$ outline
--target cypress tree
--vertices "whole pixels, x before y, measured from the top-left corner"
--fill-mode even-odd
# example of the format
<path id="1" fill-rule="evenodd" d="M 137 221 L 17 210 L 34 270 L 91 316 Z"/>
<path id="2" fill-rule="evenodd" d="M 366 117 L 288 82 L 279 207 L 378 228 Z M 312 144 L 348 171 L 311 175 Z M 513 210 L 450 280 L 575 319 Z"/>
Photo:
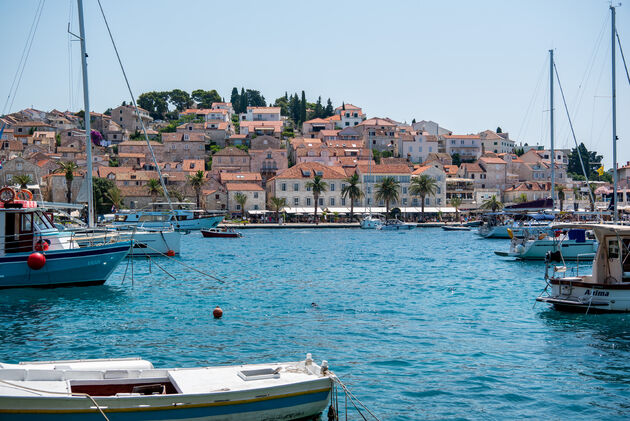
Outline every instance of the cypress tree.
<path id="1" fill-rule="evenodd" d="M 302 91 L 300 106 L 300 122 L 302 122 L 306 121 L 306 108 L 307 104 L 306 102 L 305 91 Z"/>
<path id="2" fill-rule="evenodd" d="M 247 110 L 247 106 L 249 105 L 247 93 L 242 86 L 241 91 L 239 105 L 240 109 L 239 113 L 245 113 Z"/>
<path id="3" fill-rule="evenodd" d="M 233 109 L 234 109 L 236 113 L 240 112 L 239 100 L 240 98 L 237 87 L 233 87 L 231 94 L 231 98 L 230 102 L 232 103 Z"/>
<path id="4" fill-rule="evenodd" d="M 325 117 L 328 117 L 334 115 L 334 109 L 330 97 L 327 102 L 327 105 L 325 109 Z"/>

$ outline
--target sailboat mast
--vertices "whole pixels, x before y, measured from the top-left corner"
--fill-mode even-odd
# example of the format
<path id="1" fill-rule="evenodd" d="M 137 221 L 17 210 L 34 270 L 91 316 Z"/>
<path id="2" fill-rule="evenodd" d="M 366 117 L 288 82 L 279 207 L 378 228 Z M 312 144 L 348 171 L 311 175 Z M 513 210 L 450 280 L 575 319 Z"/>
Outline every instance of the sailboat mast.
<path id="1" fill-rule="evenodd" d="M 551 145 L 550 152 L 551 180 L 551 190 L 552 208 L 555 209 L 555 161 L 554 138 L 554 98 L 553 94 L 554 90 L 553 74 L 554 70 L 554 63 L 553 50 L 551 49 L 549 50 L 550 60 L 550 74 L 549 72 L 550 80 L 550 141 Z"/>
<path id="2" fill-rule="evenodd" d="M 613 188 L 614 214 L 614 221 L 618 223 L 617 191 L 618 189 L 617 155 L 617 145 L 616 122 L 616 70 L 615 66 L 616 50 L 615 40 L 616 30 L 616 26 L 615 22 L 616 14 L 615 7 L 611 5 L 610 7 L 611 13 L 611 39 L 612 77 L 612 132 L 613 154 L 613 170 L 614 184 Z"/>
<path id="3" fill-rule="evenodd" d="M 84 102 L 84 116 L 86 140 L 86 151 L 87 171 L 86 175 L 88 202 L 88 227 L 94 227 L 93 202 L 92 167 L 92 144 L 91 140 L 90 115 L 87 66 L 87 59 L 84 22 L 83 9 L 83 5 L 82 0 L 77 0 L 79 21 L 80 36 L 81 56 L 83 84 Z"/>

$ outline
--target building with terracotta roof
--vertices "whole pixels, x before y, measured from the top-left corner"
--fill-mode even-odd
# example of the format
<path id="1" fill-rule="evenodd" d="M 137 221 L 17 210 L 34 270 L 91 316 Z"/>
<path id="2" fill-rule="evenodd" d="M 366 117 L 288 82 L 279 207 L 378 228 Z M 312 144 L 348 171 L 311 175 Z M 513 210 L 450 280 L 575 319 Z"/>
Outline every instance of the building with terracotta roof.
<path id="1" fill-rule="evenodd" d="M 316 118 L 303 122 L 302 127 L 302 133 L 304 137 L 308 137 L 312 138 L 319 137 L 319 133 L 323 131 L 333 131 L 335 128 L 334 122 L 324 119 L 320 118 Z"/>
<path id="2" fill-rule="evenodd" d="M 246 212 L 253 210 L 264 210 L 266 207 L 266 192 L 258 183 L 249 183 L 237 182 L 235 183 L 226 183 L 225 187 L 227 194 L 227 210 L 231 212 L 239 212 L 243 210 Z M 245 196 L 247 199 L 242 209 L 240 204 L 236 201 L 236 197 L 239 193 Z"/>
<path id="3" fill-rule="evenodd" d="M 230 146 L 217 151 L 212 157 L 212 170 L 215 174 L 221 171 L 232 172 L 250 172 L 250 166 L 251 158 L 248 152 L 235 147 Z"/>
<path id="4" fill-rule="evenodd" d="M 499 154 L 504 153 L 512 153 L 515 146 L 515 142 L 509 138 L 509 133 L 497 133 L 493 131 L 489 130 L 484 131 L 479 133 L 480 138 L 482 146 L 482 153 L 491 152 Z"/>
<path id="5" fill-rule="evenodd" d="M 267 135 L 275 137 L 280 138 L 283 130 L 284 122 L 279 120 L 267 121 L 248 121 L 242 120 L 240 123 L 240 134 L 244 134 L 251 138 L 255 135 L 258 136 Z"/>
<path id="6" fill-rule="evenodd" d="M 250 165 L 250 171 L 260 173 L 262 177 L 263 185 L 271 178 L 280 172 L 288 168 L 288 151 L 282 142 L 276 138 L 268 136 L 260 136 L 251 140 L 251 145 L 248 152 L 251 158 Z"/>
<path id="7" fill-rule="evenodd" d="M 412 123 L 412 127 L 414 131 L 421 132 L 426 132 L 429 134 L 436 136 L 448 135 L 452 134 L 452 131 L 439 126 L 439 124 L 433 121 L 422 120 L 415 123 Z"/>
<path id="8" fill-rule="evenodd" d="M 140 132 L 142 131 L 142 124 L 137 116 L 135 107 L 128 105 L 122 105 L 112 110 L 110 119 L 126 130 L 131 133 Z M 138 107 L 139 116 L 147 129 L 152 122 L 153 120 L 148 111 L 142 108 Z"/>
<path id="9" fill-rule="evenodd" d="M 281 107 L 247 107 L 246 112 L 241 114 L 239 118 L 241 122 L 246 121 L 252 122 L 253 121 L 281 121 Z"/>
<path id="10" fill-rule="evenodd" d="M 473 161 L 479 158 L 482 153 L 481 140 L 479 135 L 443 135 L 442 137 L 445 143 L 445 152 L 451 155 L 458 154 L 462 161 Z"/>
<path id="11" fill-rule="evenodd" d="M 398 131 L 397 124 L 393 120 L 381 118 L 370 118 L 355 126 L 361 133 L 367 147 L 380 152 L 388 151 L 393 153 L 396 146 L 398 135 Z"/>
<path id="12" fill-rule="evenodd" d="M 416 178 L 425 175 L 434 180 L 436 185 L 436 193 L 433 195 L 429 195 L 425 197 L 425 206 L 432 206 L 439 207 L 446 206 L 446 174 L 441 164 L 434 162 L 428 163 L 430 164 L 418 166 L 412 173 L 412 178 Z M 411 202 L 412 206 L 418 206 L 422 204 L 418 202 L 421 198 L 416 196 L 412 196 Z"/>
<path id="13" fill-rule="evenodd" d="M 412 197 L 409 192 L 409 188 L 412 172 L 408 165 L 402 164 L 386 165 L 382 164 L 372 165 L 359 164 L 356 168 L 356 172 L 361 182 L 365 195 L 360 204 L 362 206 L 385 206 L 384 201 L 375 201 L 375 196 L 378 183 L 382 182 L 384 178 L 391 177 L 400 183 L 399 201 L 390 202 L 390 207 L 403 206 L 409 206 L 412 202 Z"/>
<path id="14" fill-rule="evenodd" d="M 504 202 L 509 203 L 515 203 L 524 194 L 528 201 L 531 201 L 550 197 L 550 183 L 546 182 L 525 182 L 514 186 L 512 186 L 504 190 Z"/>
<path id="15" fill-rule="evenodd" d="M 346 206 L 346 200 L 341 197 L 341 191 L 345 184 L 344 180 L 348 177 L 342 167 L 329 167 L 316 162 L 304 162 L 296 165 L 281 172 L 277 175 L 269 180 L 266 185 L 268 197 L 274 197 L 285 198 L 288 206 L 292 208 L 308 208 L 312 211 L 314 207 L 314 198 L 311 190 L 307 188 L 307 183 L 312 180 L 318 174 L 328 185 L 327 191 L 322 193 L 319 199 L 319 209 L 325 209 L 328 207 L 333 207 Z"/>
<path id="16" fill-rule="evenodd" d="M 204 160 L 206 155 L 205 150 L 206 138 L 204 133 L 189 132 L 177 133 L 162 133 L 162 139 L 164 146 L 163 153 L 165 154 L 157 158 L 161 161 L 182 161 L 186 159 L 200 160 Z"/>
<path id="17" fill-rule="evenodd" d="M 336 116 L 339 116 L 339 122 L 337 123 L 343 130 L 343 128 L 356 126 L 366 119 L 366 115 L 363 113 L 361 108 L 353 105 L 344 103 L 342 106 L 335 108 L 334 112 Z"/>

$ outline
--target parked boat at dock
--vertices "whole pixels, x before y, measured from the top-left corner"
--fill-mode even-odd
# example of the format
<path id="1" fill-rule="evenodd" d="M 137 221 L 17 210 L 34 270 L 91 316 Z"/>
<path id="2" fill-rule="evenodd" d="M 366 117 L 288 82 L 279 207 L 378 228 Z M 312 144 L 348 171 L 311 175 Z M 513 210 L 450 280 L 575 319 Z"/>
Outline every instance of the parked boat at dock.
<path id="1" fill-rule="evenodd" d="M 470 227 L 463 225 L 443 225 L 441 228 L 446 231 L 470 231 L 471 229 Z"/>
<path id="2" fill-rule="evenodd" d="M 557 266 L 553 265 L 554 256 L 550 254 L 546 262 L 545 277 L 547 284 L 546 288 L 536 300 L 553 305 L 557 310 L 585 312 L 630 312 L 630 226 L 597 224 L 593 225 L 567 225 L 562 227 L 570 229 L 575 228 L 589 229 L 593 230 L 599 244 L 592 266 L 592 274 L 586 275 L 579 275 L 579 264 L 574 276 L 567 276 L 568 269 L 565 265 Z M 552 274 L 548 275 L 551 268 Z"/>
<path id="3" fill-rule="evenodd" d="M 397 219 L 390 219 L 392 220 L 387 220 L 375 229 L 389 231 L 410 230 L 414 229 L 417 225 L 415 224 L 406 223 Z"/>
<path id="4" fill-rule="evenodd" d="M 374 214 L 369 214 L 362 219 L 360 224 L 360 228 L 365 229 L 376 229 L 383 224 L 383 218 L 378 215 Z"/>
<path id="5" fill-rule="evenodd" d="M 563 260 L 573 260 L 590 261 L 594 258 L 598 245 L 597 241 L 592 235 L 588 236 L 589 232 L 583 229 L 572 229 L 567 231 L 557 230 L 550 234 L 542 233 L 535 237 L 529 236 L 512 238 L 508 252 L 500 251 L 495 251 L 495 254 L 504 257 L 513 257 L 524 260 L 544 260 L 548 252 L 560 252 Z"/>
<path id="6" fill-rule="evenodd" d="M 112 420 L 228 420 L 284 420 L 316 417 L 324 411 L 330 402 L 333 381 L 325 361 L 317 365 L 308 353 L 305 360 L 296 362 L 191 368 L 156 369 L 149 361 L 131 358 L 125 359 L 51 361 L 10 364 L 0 364 L 0 418 L 19 420 L 55 420 L 71 418 L 75 420 L 94 420 L 105 415 Z"/>
<path id="7" fill-rule="evenodd" d="M 201 230 L 203 237 L 212 238 L 236 238 L 243 237 L 241 233 L 236 231 L 232 228 L 212 228 L 207 230 Z"/>
<path id="8" fill-rule="evenodd" d="M 151 204 L 150 208 L 135 210 L 122 210 L 117 213 L 113 222 L 116 225 L 136 225 L 140 227 L 153 228 L 168 228 L 172 226 L 179 231 L 186 231 L 215 228 L 224 218 L 223 214 L 212 213 L 202 210 L 194 209 L 194 204 L 187 202 L 172 202 L 173 210 L 170 209 L 169 203 L 155 203 Z"/>
<path id="9" fill-rule="evenodd" d="M 71 232 L 60 231 L 55 227 L 49 214 L 38 208 L 36 202 L 7 200 L 0 202 L 0 288 L 37 287 L 50 287 L 80 285 L 94 285 L 103 284 L 121 261 L 127 256 L 131 246 L 131 241 L 122 241 L 115 236 L 105 240 L 95 238 L 90 246 L 81 247 Z"/>
<path id="10" fill-rule="evenodd" d="M 522 237 L 528 235 L 536 235 L 548 231 L 550 222 L 554 220 L 555 216 L 547 214 L 509 213 L 492 213 L 483 216 L 484 224 L 479 227 L 477 233 L 484 238 L 497 238 L 510 239 L 514 237 Z"/>
<path id="11" fill-rule="evenodd" d="M 119 238 L 123 240 L 133 241 L 133 248 L 127 257 L 142 257 L 167 255 L 172 256 L 180 254 L 182 233 L 173 229 L 153 229 L 149 228 L 135 229 L 130 229 L 122 226 L 118 227 L 110 227 L 90 229 L 79 229 L 73 230 L 75 240 L 81 246 L 88 246 L 97 241 L 107 242 L 111 238 Z"/>

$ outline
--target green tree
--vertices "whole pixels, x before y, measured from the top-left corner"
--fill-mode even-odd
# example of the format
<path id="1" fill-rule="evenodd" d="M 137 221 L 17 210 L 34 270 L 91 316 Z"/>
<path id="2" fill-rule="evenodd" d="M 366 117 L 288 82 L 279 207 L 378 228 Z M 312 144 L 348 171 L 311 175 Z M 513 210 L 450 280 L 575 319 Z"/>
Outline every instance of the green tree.
<path id="1" fill-rule="evenodd" d="M 232 103 L 232 106 L 235 111 L 236 114 L 240 111 L 240 96 L 236 87 L 233 87 L 231 94 L 230 102 Z"/>
<path id="2" fill-rule="evenodd" d="M 197 208 L 200 209 L 201 207 L 201 194 L 202 188 L 206 181 L 205 174 L 203 170 L 198 170 L 192 175 L 187 175 L 187 182 L 193 189 L 195 191 Z"/>
<path id="3" fill-rule="evenodd" d="M 381 182 L 376 184 L 375 200 L 380 201 L 385 201 L 386 207 L 386 213 L 389 213 L 390 202 L 397 201 L 399 197 L 399 192 L 400 184 L 394 177 L 388 176 L 383 178 Z"/>
<path id="4" fill-rule="evenodd" d="M 74 178 L 74 174 L 78 169 L 77 164 L 71 161 L 65 162 L 61 161 L 57 163 L 58 167 L 52 172 L 57 173 L 62 173 L 65 175 L 66 185 L 67 190 L 66 195 L 67 203 L 72 203 L 72 183 Z"/>
<path id="5" fill-rule="evenodd" d="M 169 92 L 162 92 L 153 91 L 141 94 L 138 98 L 138 105 L 143 108 L 149 112 L 152 118 L 157 119 L 163 119 L 165 115 L 168 111 L 168 106 Z"/>
<path id="6" fill-rule="evenodd" d="M 154 201 L 155 201 L 158 195 L 162 194 L 162 188 L 161 184 L 159 180 L 154 178 L 150 178 L 146 186 L 149 193 Z"/>
<path id="7" fill-rule="evenodd" d="M 314 200 L 314 220 L 317 225 L 318 222 L 317 212 L 318 206 L 318 201 L 321 194 L 327 191 L 328 183 L 322 180 L 322 176 L 318 175 L 314 175 L 313 181 L 306 182 L 306 188 L 312 191 L 313 196 Z"/>
<path id="8" fill-rule="evenodd" d="M 571 178 L 576 179 L 572 174 L 583 175 L 582 167 L 580 161 L 580 155 L 584 166 L 586 173 L 586 177 L 590 180 L 595 178 L 595 170 L 600 167 L 603 157 L 602 155 L 598 155 L 596 151 L 589 151 L 583 143 L 581 143 L 577 148 L 573 148 L 570 154 L 569 153 L 567 172 L 571 173 Z"/>
<path id="9" fill-rule="evenodd" d="M 331 100 L 330 97 L 327 101 L 327 106 L 326 104 L 325 110 L 324 117 L 328 117 L 334 115 L 334 108 Z"/>
<path id="10" fill-rule="evenodd" d="M 95 214 L 100 214 L 109 213 L 111 209 L 112 202 L 107 200 L 107 194 L 108 190 L 116 188 L 114 181 L 106 178 L 94 177 L 92 178 L 93 186 L 93 201 Z"/>
<path id="11" fill-rule="evenodd" d="M 178 111 L 182 111 L 186 109 L 191 107 L 193 103 L 191 96 L 186 92 L 179 89 L 175 89 L 169 92 L 169 101 Z"/>
<path id="12" fill-rule="evenodd" d="M 201 89 L 197 89 L 192 92 L 191 96 L 193 100 L 197 103 L 197 108 L 203 108 L 207 109 L 211 108 L 213 102 L 223 102 L 221 97 L 216 90 L 207 91 Z"/>
<path id="13" fill-rule="evenodd" d="M 595 184 L 591 183 L 589 183 L 590 194 L 589 195 L 590 211 L 593 212 L 595 211 L 595 204 L 594 200 L 595 196 L 595 191 L 597 187 Z"/>
<path id="14" fill-rule="evenodd" d="M 238 113 L 245 113 L 248 105 L 248 101 L 247 94 L 244 88 L 242 86 L 241 91 L 239 98 L 239 109 Z"/>
<path id="15" fill-rule="evenodd" d="M 320 118 L 324 117 L 324 108 L 322 104 L 321 97 L 320 95 L 314 107 L 313 114 L 313 118 Z"/>
<path id="16" fill-rule="evenodd" d="M 359 186 L 360 182 L 358 174 L 355 173 L 351 176 L 345 179 L 344 182 L 347 183 L 342 189 L 341 193 L 343 198 L 350 198 L 350 220 L 353 221 L 354 220 L 353 216 L 354 204 L 355 201 L 360 199 L 365 195 Z"/>
<path id="17" fill-rule="evenodd" d="M 303 123 L 306 119 L 307 113 L 307 103 L 305 93 L 305 91 L 302 91 L 301 95 L 300 108 L 299 124 Z"/>
<path id="18" fill-rule="evenodd" d="M 105 198 L 117 209 L 122 209 L 123 207 L 123 196 L 121 192 L 117 187 L 113 187 L 108 190 L 105 194 Z"/>
<path id="19" fill-rule="evenodd" d="M 241 219 L 244 219 L 245 205 L 245 204 L 247 200 L 247 196 L 243 193 L 237 192 L 234 197 L 235 201 L 240 205 L 241 211 Z"/>
<path id="20" fill-rule="evenodd" d="M 496 195 L 492 195 L 491 197 L 483 202 L 481 206 L 482 209 L 490 210 L 494 212 L 495 212 L 503 208 L 503 203 L 502 203 L 497 199 Z"/>
<path id="21" fill-rule="evenodd" d="M 521 193 L 515 200 L 516 203 L 524 203 L 528 201 L 528 197 L 527 197 L 526 193 Z"/>
<path id="22" fill-rule="evenodd" d="M 276 220 L 279 224 L 279 214 L 282 209 L 287 206 L 286 198 L 270 197 L 268 204 L 271 209 L 271 210 L 275 212 Z"/>
<path id="23" fill-rule="evenodd" d="M 411 195 L 420 196 L 421 200 L 421 218 L 424 222 L 424 214 L 425 200 L 426 196 L 433 196 L 436 194 L 438 187 L 436 181 L 432 178 L 427 175 L 422 175 L 419 177 L 413 177 L 411 180 L 409 191 Z"/>
<path id="24" fill-rule="evenodd" d="M 21 175 L 16 175 L 12 177 L 11 182 L 15 184 L 20 186 L 21 189 L 27 189 L 27 185 L 32 183 L 32 179 L 30 175 L 26 174 L 19 174 Z"/>
<path id="25" fill-rule="evenodd" d="M 458 196 L 453 196 L 450 201 L 450 205 L 455 208 L 456 215 L 456 219 L 459 223 L 459 209 L 462 203 L 462 199 Z"/>
<path id="26" fill-rule="evenodd" d="M 287 94 L 285 92 L 285 96 L 280 97 L 275 100 L 274 105 L 276 107 L 280 107 L 282 116 L 288 116 L 289 114 L 289 102 Z"/>
<path id="27" fill-rule="evenodd" d="M 460 166 L 462 161 L 460 155 L 457 153 L 455 153 L 451 155 L 452 161 L 452 165 Z"/>
<path id="28" fill-rule="evenodd" d="M 502 133 L 502 131 L 501 127 L 497 127 L 496 131 L 494 131 L 498 134 Z"/>
<path id="29" fill-rule="evenodd" d="M 555 185 L 556 189 L 560 203 L 560 209 L 561 213 L 563 210 L 563 206 L 565 198 L 565 191 L 564 193 L 565 187 L 561 185 Z"/>

